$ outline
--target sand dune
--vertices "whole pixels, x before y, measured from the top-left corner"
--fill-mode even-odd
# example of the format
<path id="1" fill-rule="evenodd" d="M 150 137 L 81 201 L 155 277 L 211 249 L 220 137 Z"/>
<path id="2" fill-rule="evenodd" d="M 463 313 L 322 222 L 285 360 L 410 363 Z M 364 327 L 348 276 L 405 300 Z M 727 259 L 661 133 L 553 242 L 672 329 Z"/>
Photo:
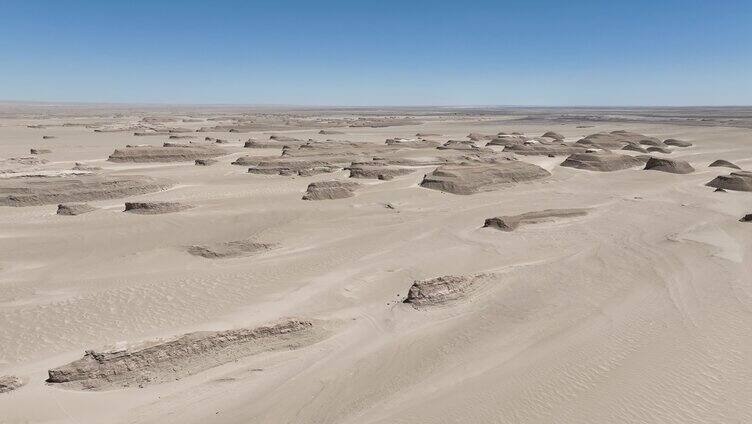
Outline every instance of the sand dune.
<path id="1" fill-rule="evenodd" d="M 640 109 L 390 108 L 321 109 L 154 106 L 17 105 L 0 111 L 0 305 L 0 421 L 4 423 L 359 423 L 501 423 L 544 424 L 661 423 L 752 423 L 751 389 L 752 311 L 750 192 L 752 110 L 741 108 Z M 144 205 L 140 210 L 155 214 L 122 213 L 124 204 Z M 58 216 L 57 204 L 63 212 L 96 209 L 76 216 Z M 669 153 L 645 153 L 650 147 L 671 148 Z M 53 150 L 39 157 L 28 152 L 39 147 Z M 644 172 L 647 161 L 664 172 Z M 106 160 L 117 149 L 124 161 Z M 168 138 L 201 135 L 192 142 Z M 42 134 L 56 137 L 40 145 Z"/>

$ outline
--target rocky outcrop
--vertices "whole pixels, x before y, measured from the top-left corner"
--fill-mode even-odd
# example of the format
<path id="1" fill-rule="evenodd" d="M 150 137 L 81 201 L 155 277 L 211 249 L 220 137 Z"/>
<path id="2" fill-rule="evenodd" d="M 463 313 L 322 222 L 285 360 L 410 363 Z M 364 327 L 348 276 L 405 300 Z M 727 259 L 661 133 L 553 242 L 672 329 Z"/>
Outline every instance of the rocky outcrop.
<path id="1" fill-rule="evenodd" d="M 5 375 L 0 377 L 0 394 L 12 391 L 17 389 L 23 386 L 25 382 L 20 378 L 15 376 Z"/>
<path id="2" fill-rule="evenodd" d="M 31 148 L 30 150 L 30 154 L 35 155 L 48 154 L 52 152 L 50 149 L 38 148 Z"/>
<path id="3" fill-rule="evenodd" d="M 247 356 L 267 351 L 294 349 L 315 342 L 320 334 L 310 320 L 289 319 L 272 325 L 223 331 L 198 332 L 185 334 L 173 340 L 164 342 L 152 342 L 141 348 L 100 352 L 88 349 L 82 358 L 63 366 L 48 370 L 48 383 L 74 389 L 91 390 L 99 390 L 153 384 L 176 380 Z"/>
<path id="4" fill-rule="evenodd" d="M 126 202 L 125 205 L 124 212 L 127 212 L 137 214 L 162 214 L 183 211 L 192 208 L 193 206 L 184 204 L 177 202 Z"/>
<path id="5" fill-rule="evenodd" d="M 561 219 L 583 216 L 587 214 L 587 209 L 548 209 L 542 211 L 530 212 L 517 215 L 493 217 L 485 220 L 484 227 L 492 228 L 503 231 L 513 231 L 522 225 L 539 223 Z"/>
<path id="6" fill-rule="evenodd" d="M 37 178 L 33 177 L 0 179 L 0 206 L 29 206 L 112 199 L 155 192 L 169 188 L 172 184 L 167 181 L 144 176 L 109 176 L 93 174 L 88 175 L 56 176 Z"/>
<path id="7" fill-rule="evenodd" d="M 469 150 L 474 151 L 480 150 L 480 147 L 476 145 L 473 141 L 463 140 L 450 140 L 442 145 L 437 147 L 437 149 L 444 150 L 444 149 L 463 150 Z"/>
<path id="8" fill-rule="evenodd" d="M 325 130 L 323 129 L 319 131 L 318 134 L 325 135 L 334 135 L 345 134 L 344 132 L 335 130 Z"/>
<path id="9" fill-rule="evenodd" d="M 165 143 L 163 147 L 149 146 L 134 146 L 123 149 L 117 149 L 109 156 L 108 160 L 112 162 L 133 162 L 137 163 L 160 162 L 181 162 L 194 161 L 197 159 L 207 159 L 228 154 L 225 150 L 212 145 L 188 144 L 180 145 L 182 144 Z"/>
<path id="10" fill-rule="evenodd" d="M 378 161 L 374 161 L 370 162 L 355 162 L 345 169 L 350 171 L 350 177 L 353 178 L 373 179 L 386 180 L 391 180 L 396 177 L 409 174 L 416 171 L 413 169 L 389 166 L 386 163 Z"/>
<path id="11" fill-rule="evenodd" d="M 248 240 L 240 240 L 208 245 L 195 245 L 188 247 L 187 252 L 192 255 L 199 256 L 210 259 L 217 259 L 243 257 L 270 250 L 275 247 L 273 244 L 265 243 L 260 243 Z"/>
<path id="12" fill-rule="evenodd" d="M 605 152 L 599 152 L 597 153 L 576 153 L 571 155 L 563 162 L 560 165 L 564 167 L 568 167 L 585 170 L 604 172 L 609 172 L 626 169 L 638 166 L 642 166 L 645 162 L 643 159 L 627 155 Z"/>
<path id="13" fill-rule="evenodd" d="M 308 185 L 306 192 L 302 198 L 304 200 L 329 200 L 346 198 L 354 196 L 354 192 L 360 185 L 357 183 L 349 181 L 343 181 L 333 180 L 331 181 L 327 181 L 315 182 Z"/>
<path id="14" fill-rule="evenodd" d="M 579 144 L 603 149 L 616 150 L 623 148 L 626 144 L 634 144 L 651 145 L 656 146 L 661 144 L 660 140 L 654 137 L 650 137 L 637 133 L 621 130 L 605 133 L 598 133 L 589 135 L 577 141 L 576 144 Z"/>
<path id="15" fill-rule="evenodd" d="M 752 214 L 746 214 L 738 221 L 742 222 L 752 222 Z"/>
<path id="16" fill-rule="evenodd" d="M 647 152 L 656 152 L 665 154 L 669 154 L 673 151 L 664 147 L 656 146 L 652 146 L 647 148 Z"/>
<path id="17" fill-rule="evenodd" d="M 541 137 L 544 138 L 549 138 L 553 140 L 560 141 L 562 141 L 566 138 L 561 134 L 553 131 L 549 131 L 544 133 Z"/>
<path id="18" fill-rule="evenodd" d="M 57 215 L 74 216 L 84 214 L 96 210 L 96 208 L 84 203 L 67 203 L 65 204 L 59 204 L 57 210 Z"/>
<path id="19" fill-rule="evenodd" d="M 455 194 L 465 195 L 498 189 L 513 184 L 541 179 L 550 176 L 549 172 L 539 166 L 520 161 L 503 161 L 491 163 L 469 163 L 457 165 L 442 165 L 430 174 L 426 175 L 421 183 L 421 187 L 442 191 Z"/>
<path id="20" fill-rule="evenodd" d="M 390 138 L 392 139 L 386 139 L 385 144 L 392 147 L 413 148 L 436 148 L 442 145 L 440 142 L 432 141 L 421 139 Z"/>
<path id="21" fill-rule="evenodd" d="M 727 176 L 719 176 L 706 184 L 707 186 L 722 189 L 736 191 L 743 191 L 748 192 L 752 191 L 752 172 L 746 171 L 739 171 L 737 172 L 732 172 Z"/>
<path id="22" fill-rule="evenodd" d="M 725 160 L 719 159 L 709 164 L 709 167 L 726 167 L 736 169 L 741 169 L 739 166 L 731 162 Z"/>
<path id="23" fill-rule="evenodd" d="M 683 148 L 690 147 L 694 144 L 691 143 L 686 141 L 670 138 L 665 140 L 664 140 L 663 144 L 670 146 L 681 147 Z"/>
<path id="24" fill-rule="evenodd" d="M 644 169 L 647 170 L 652 170 L 678 174 L 686 174 L 694 172 L 694 168 L 689 163 L 685 161 L 651 157 L 647 162 Z"/>
<path id="25" fill-rule="evenodd" d="M 634 151 L 642 153 L 648 153 L 648 150 L 641 145 L 634 143 L 630 143 L 628 144 L 622 148 L 622 150 L 629 151 Z"/>
<path id="26" fill-rule="evenodd" d="M 195 161 L 195 165 L 200 166 L 209 166 L 213 165 L 217 163 L 217 159 L 196 159 Z"/>
<path id="27" fill-rule="evenodd" d="M 442 276 L 431 279 L 419 281 L 414 281 L 406 297 L 403 302 L 411 305 L 417 309 L 427 308 L 436 306 L 452 304 L 464 299 L 481 289 L 491 281 L 494 276 L 487 274 L 481 274 L 470 276 Z"/>

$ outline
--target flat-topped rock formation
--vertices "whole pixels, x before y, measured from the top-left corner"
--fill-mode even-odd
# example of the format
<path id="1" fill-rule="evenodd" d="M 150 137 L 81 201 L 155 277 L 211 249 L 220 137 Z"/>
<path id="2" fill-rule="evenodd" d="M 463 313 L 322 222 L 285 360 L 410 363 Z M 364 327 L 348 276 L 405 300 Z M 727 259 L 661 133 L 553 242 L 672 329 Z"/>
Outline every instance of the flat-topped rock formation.
<path id="1" fill-rule="evenodd" d="M 663 144 L 670 146 L 681 147 L 683 148 L 690 147 L 693 145 L 691 142 L 670 138 L 665 140 L 664 140 Z"/>
<path id="2" fill-rule="evenodd" d="M 620 130 L 609 132 L 597 133 L 589 135 L 577 141 L 576 144 L 578 144 L 612 150 L 617 150 L 622 148 L 628 144 L 632 144 L 651 145 L 656 146 L 661 144 L 660 140 L 654 137 L 651 137 L 636 133 Z"/>
<path id="3" fill-rule="evenodd" d="M 454 150 L 471 151 L 486 151 L 491 152 L 490 149 L 480 147 L 475 144 L 475 142 L 467 140 L 450 140 L 445 143 L 437 147 L 437 149 L 442 150 L 450 149 Z"/>
<path id="4" fill-rule="evenodd" d="M 739 171 L 737 172 L 732 172 L 727 176 L 719 176 L 707 183 L 706 185 L 710 187 L 726 190 L 752 192 L 752 172 L 746 171 Z"/>
<path id="5" fill-rule="evenodd" d="M 355 162 L 345 169 L 350 170 L 350 178 L 376 179 L 383 180 L 391 180 L 396 177 L 409 174 L 416 171 L 413 169 L 390 166 L 382 161 L 372 161 L 370 162 Z"/>
<path id="6" fill-rule="evenodd" d="M 431 141 L 422 139 L 412 139 L 396 138 L 386 139 L 385 144 L 389 146 L 395 147 L 414 148 L 418 149 L 423 148 L 436 148 L 442 145 L 440 143 L 435 141 Z"/>
<path id="7" fill-rule="evenodd" d="M 484 227 L 492 228 L 503 231 L 512 231 L 523 225 L 552 221 L 559 219 L 572 218 L 587 215 L 588 209 L 548 209 L 541 211 L 529 212 L 517 215 L 495 217 L 486 219 L 484 223 Z"/>
<path id="8" fill-rule="evenodd" d="M 94 174 L 85 175 L 55 176 L 38 178 L 34 177 L 0 179 L 0 206 L 29 206 L 112 199 L 160 191 L 168 188 L 173 184 L 167 181 L 144 176 L 110 176 Z"/>
<path id="9" fill-rule="evenodd" d="M 268 140 L 271 140 L 279 142 L 305 142 L 307 141 L 303 140 L 293 137 L 284 135 L 271 135 Z"/>
<path id="10" fill-rule="evenodd" d="M 47 382 L 52 385 L 59 385 L 66 388 L 84 390 L 103 390 L 162 383 L 179 379 L 251 355 L 263 352 L 295 349 L 318 341 L 322 335 L 322 331 L 316 328 L 311 320 L 288 319 L 271 325 L 222 331 L 209 331 L 189 333 L 172 340 L 147 343 L 145 347 L 128 350 L 106 351 L 102 352 L 87 350 L 82 358 L 60 367 L 49 370 Z"/>
<path id="11" fill-rule="evenodd" d="M 349 127 L 356 128 L 368 127 L 373 128 L 381 128 L 395 126 L 418 125 L 424 122 L 410 118 L 394 117 L 374 118 L 364 118 L 362 117 L 350 122 Z"/>
<path id="12" fill-rule="evenodd" d="M 190 144 L 183 145 L 177 144 L 168 144 L 162 147 L 152 146 L 134 146 L 123 149 L 117 149 L 109 156 L 108 160 L 112 162 L 133 162 L 137 163 L 160 162 L 185 162 L 211 158 L 228 154 L 225 150 L 212 145 Z"/>
<path id="13" fill-rule="evenodd" d="M 498 135 L 489 141 L 485 146 L 505 146 L 503 147 L 511 146 L 515 146 L 523 144 L 530 141 L 531 139 L 523 135 Z"/>
<path id="14" fill-rule="evenodd" d="M 59 204 L 57 210 L 56 214 L 66 216 L 74 216 L 84 214 L 98 209 L 85 203 L 66 203 L 64 204 Z"/>
<path id="15" fill-rule="evenodd" d="M 0 376 L 0 394 L 9 392 L 18 389 L 24 385 L 24 381 L 20 378 L 16 376 L 8 375 Z"/>
<path id="16" fill-rule="evenodd" d="M 710 167 L 726 167 L 736 169 L 741 169 L 739 166 L 731 162 L 724 160 L 720 159 L 715 161 L 708 165 Z"/>
<path id="17" fill-rule="evenodd" d="M 503 151 L 525 156 L 558 156 L 569 155 L 577 153 L 584 153 L 587 149 L 586 147 L 556 142 L 550 143 L 534 143 L 526 142 L 526 143 L 514 145 L 505 145 Z"/>
<path id="18" fill-rule="evenodd" d="M 652 170 L 678 174 L 686 174 L 694 172 L 694 168 L 689 163 L 685 161 L 651 157 L 645 165 L 645 170 Z"/>
<path id="19" fill-rule="evenodd" d="M 403 302 L 411 305 L 417 309 L 428 308 L 443 305 L 450 305 L 465 299 L 483 288 L 494 280 L 496 276 L 492 274 L 478 274 L 480 275 L 462 276 L 442 276 L 426 280 L 414 281 L 406 297 Z"/>
<path id="20" fill-rule="evenodd" d="M 563 162 L 560 165 L 564 167 L 568 167 L 585 170 L 604 172 L 611 172 L 641 166 L 646 162 L 642 158 L 608 152 L 598 152 L 596 153 L 576 153 L 571 155 Z"/>
<path id="21" fill-rule="evenodd" d="M 139 214 L 163 214 L 183 211 L 192 208 L 193 206 L 177 202 L 169 202 L 159 201 L 157 202 L 126 202 L 125 205 L 124 212 Z"/>
<path id="22" fill-rule="evenodd" d="M 536 180 L 548 177 L 550 173 L 539 166 L 520 161 L 513 161 L 509 160 L 491 163 L 470 163 L 458 165 L 444 165 L 439 167 L 430 174 L 426 175 L 420 184 L 422 187 L 455 194 L 466 195 L 486 191 L 495 190 L 512 184 Z"/>
<path id="23" fill-rule="evenodd" d="M 241 240 L 237 241 L 233 241 L 208 245 L 195 245 L 188 247 L 187 252 L 192 255 L 199 256 L 210 259 L 235 258 L 248 256 L 273 249 L 275 245 L 267 243 L 263 243 L 247 240 Z"/>
<path id="24" fill-rule="evenodd" d="M 354 196 L 354 192 L 360 185 L 357 183 L 350 181 L 345 181 L 333 180 L 331 181 L 327 181 L 315 182 L 308 185 L 306 192 L 302 198 L 304 200 L 329 200 L 346 198 Z"/>

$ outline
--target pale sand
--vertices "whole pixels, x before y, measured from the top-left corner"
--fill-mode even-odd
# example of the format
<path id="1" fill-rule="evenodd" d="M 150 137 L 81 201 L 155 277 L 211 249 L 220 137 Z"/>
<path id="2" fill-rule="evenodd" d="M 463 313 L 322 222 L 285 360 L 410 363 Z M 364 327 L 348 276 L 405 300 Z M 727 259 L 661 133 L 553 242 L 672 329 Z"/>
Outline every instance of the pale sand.
<path id="1" fill-rule="evenodd" d="M 249 112 L 227 108 L 142 109 L 130 107 L 0 105 L 0 159 L 28 156 L 29 148 L 49 148 L 45 164 L 28 165 L 22 172 L 58 173 L 83 163 L 109 175 L 143 175 L 176 183 L 165 191 L 123 198 L 87 201 L 96 210 L 77 216 L 56 216 L 57 205 L 0 208 L 0 375 L 18 376 L 27 384 L 0 396 L 0 423 L 677 423 L 752 423 L 752 224 L 738 221 L 752 210 L 752 194 L 745 192 L 716 193 L 704 184 L 732 170 L 707 165 L 720 158 L 752 171 L 752 110 L 730 110 L 737 128 L 699 119 L 708 111 L 692 110 L 674 124 L 666 116 L 685 112 L 636 110 L 607 113 L 609 122 L 577 120 L 572 111 L 498 111 L 480 116 L 470 109 L 448 117 L 442 110 L 396 110 L 399 126 L 361 127 L 356 118 L 368 111 L 295 111 L 297 129 L 266 121 L 260 130 L 215 118 Z M 532 138 L 553 130 L 570 142 L 599 131 L 624 130 L 690 142 L 693 146 L 655 156 L 688 161 L 696 171 L 689 174 L 644 171 L 639 167 L 610 172 L 595 172 L 558 166 L 567 156 L 517 156 L 552 173 L 550 177 L 468 195 L 455 195 L 418 186 L 437 166 L 424 166 L 388 181 L 361 179 L 353 197 L 312 202 L 300 200 L 310 182 L 349 179 L 347 169 L 308 177 L 250 174 L 247 167 L 229 164 L 241 155 L 278 156 L 282 150 L 242 148 L 247 139 L 268 140 L 271 134 L 324 142 L 323 129 L 340 132 L 336 139 L 383 144 L 387 138 L 413 138 L 419 132 L 431 141 L 466 140 L 469 133 L 521 132 Z M 100 350 L 193 332 L 255 327 L 294 316 L 329 323 L 326 338 L 292 349 L 262 351 L 166 383 L 92 392 L 46 384 L 47 371 L 81 358 L 85 349 Z M 166 127 L 222 129 L 197 134 L 229 140 L 213 167 L 196 167 L 193 161 L 165 163 L 112 163 L 106 157 L 127 144 L 163 145 L 169 134 L 135 138 L 134 130 L 94 132 L 94 128 L 141 128 L 156 122 Z M 493 273 L 493 279 L 450 303 L 418 308 L 402 303 L 413 282 L 448 275 L 462 276 Z M 486 218 L 515 215 L 548 209 L 588 209 L 587 216 L 527 224 L 510 233 L 482 227 Z M 188 254 L 188 246 L 219 246 L 239 239 L 274 245 L 250 254 L 211 260 Z M 125 201 L 176 202 L 194 207 L 170 214 L 146 215 L 122 213 Z M 324 124 L 344 117 L 360 127 Z M 431 158 L 437 149 L 427 149 L 411 158 Z M 102 124 L 98 127 L 60 126 L 64 123 Z M 244 133 L 227 132 L 234 124 Z"/>

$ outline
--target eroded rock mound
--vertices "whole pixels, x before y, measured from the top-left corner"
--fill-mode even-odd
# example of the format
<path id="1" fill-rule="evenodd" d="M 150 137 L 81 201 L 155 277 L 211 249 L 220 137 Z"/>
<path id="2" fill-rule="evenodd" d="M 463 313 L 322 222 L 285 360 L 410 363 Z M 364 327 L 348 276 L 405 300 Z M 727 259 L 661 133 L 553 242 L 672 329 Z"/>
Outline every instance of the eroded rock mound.
<path id="1" fill-rule="evenodd" d="M 323 129 L 319 131 L 318 134 L 325 135 L 334 135 L 345 134 L 344 132 L 335 130 L 325 130 Z"/>
<path id="2" fill-rule="evenodd" d="M 195 165 L 200 166 L 209 166 L 213 165 L 217 163 L 217 159 L 196 159 L 195 161 Z"/>
<path id="3" fill-rule="evenodd" d="M 29 153 L 33 155 L 48 154 L 52 152 L 50 149 L 36 148 L 31 148 Z"/>
<path id="4" fill-rule="evenodd" d="M 292 137 L 283 135 L 271 135 L 268 140 L 273 140 L 279 142 L 304 142 L 306 141 L 302 140 Z"/>
<path id="5" fill-rule="evenodd" d="M 642 159 L 628 155 L 618 154 L 607 152 L 599 152 L 597 153 L 576 153 L 569 156 L 565 161 L 560 164 L 561 166 L 579 169 L 603 172 L 608 172 L 626 169 L 642 165 L 646 162 Z"/>
<path id="6" fill-rule="evenodd" d="M 307 190 L 302 199 L 305 200 L 329 200 L 346 198 L 354 196 L 354 192 L 360 185 L 357 183 L 349 181 L 343 181 L 333 180 L 331 181 L 327 181 L 315 182 L 308 185 Z"/>
<path id="7" fill-rule="evenodd" d="M 640 134 L 627 131 L 619 130 L 608 133 L 597 133 L 589 135 L 577 141 L 577 144 L 585 145 L 604 149 L 617 150 L 622 148 L 628 144 L 637 144 L 657 146 L 661 144 L 660 140 L 654 137 L 650 137 Z"/>
<path id="8" fill-rule="evenodd" d="M 445 143 L 437 148 L 441 150 L 445 149 L 462 150 L 478 150 L 481 148 L 472 141 L 464 140 L 450 140 Z"/>
<path id="9" fill-rule="evenodd" d="M 37 178 L 33 177 L 0 179 L 0 206 L 29 206 L 75 202 L 84 202 L 97 200 L 112 199 L 155 192 L 169 188 L 172 184 L 166 181 L 144 176 L 108 176 L 93 174 L 86 175 L 57 176 Z"/>
<path id="10" fill-rule="evenodd" d="M 183 211 L 192 208 L 193 206 L 184 204 L 177 202 L 126 202 L 125 205 L 124 212 L 139 214 L 162 214 Z"/>
<path id="11" fill-rule="evenodd" d="M 689 142 L 681 140 L 670 138 L 671 139 L 667 139 L 662 142 L 666 145 L 671 146 L 686 148 L 687 147 L 691 147 L 693 144 Z"/>
<path id="12" fill-rule="evenodd" d="M 647 152 L 656 152 L 665 154 L 669 154 L 673 151 L 664 147 L 656 146 L 652 146 L 647 148 Z"/>
<path id="13" fill-rule="evenodd" d="M 481 274 L 472 276 L 442 276 L 427 280 L 415 281 L 410 288 L 407 296 L 403 302 L 409 304 L 418 309 L 435 306 L 451 304 L 466 298 L 486 285 L 492 280 L 494 276 L 490 274 Z"/>
<path id="14" fill-rule="evenodd" d="M 114 162 L 132 162 L 137 163 L 160 162 L 175 162 L 194 161 L 197 159 L 206 159 L 228 154 L 225 150 L 212 145 L 165 143 L 163 147 L 149 146 L 133 146 L 122 149 L 117 149 L 109 156 L 108 160 Z"/>
<path id="15" fill-rule="evenodd" d="M 622 148 L 622 150 L 629 151 L 634 151 L 642 153 L 648 153 L 648 151 L 646 148 L 642 147 L 642 145 L 634 143 L 630 143 L 628 144 Z"/>
<path id="16" fill-rule="evenodd" d="M 355 162 L 345 169 L 350 170 L 350 177 L 353 178 L 373 179 L 386 180 L 391 180 L 398 176 L 407 175 L 416 171 L 413 169 L 389 166 L 383 161 L 372 161 L 370 162 Z"/>
<path id="17" fill-rule="evenodd" d="M 647 162 L 644 169 L 647 170 L 652 170 L 678 174 L 686 174 L 694 172 L 694 168 L 689 163 L 685 161 L 651 157 Z"/>
<path id="18" fill-rule="evenodd" d="M 0 393 L 4 393 L 12 391 L 17 389 L 23 386 L 24 382 L 21 378 L 14 376 L 0 376 Z"/>
<path id="19" fill-rule="evenodd" d="M 476 141 L 491 140 L 496 137 L 494 135 L 490 135 L 478 133 L 471 133 L 466 137 L 472 141 Z"/>
<path id="20" fill-rule="evenodd" d="M 386 140 L 385 143 L 386 145 L 395 147 L 414 148 L 435 148 L 441 146 L 439 142 L 420 139 L 391 138 Z"/>
<path id="21" fill-rule="evenodd" d="M 490 163 L 469 163 L 457 165 L 442 165 L 430 174 L 426 175 L 420 184 L 422 187 L 456 194 L 467 195 L 479 192 L 498 189 L 511 184 L 535 180 L 548 177 L 550 173 L 539 166 L 520 161 L 514 161 L 510 160 Z"/>
<path id="22" fill-rule="evenodd" d="M 57 210 L 57 215 L 74 216 L 84 214 L 98 209 L 85 203 L 66 203 L 64 204 L 59 204 Z"/>
<path id="23" fill-rule="evenodd" d="M 63 366 L 48 370 L 48 383 L 75 389 L 90 390 L 101 390 L 133 386 L 142 386 L 176 380 L 247 356 L 267 351 L 294 349 L 316 342 L 320 335 L 312 321 L 290 319 L 272 325 L 213 332 L 201 332 L 189 333 L 167 342 L 154 342 L 142 348 L 101 352 L 87 350 L 82 358 Z"/>
<path id="24" fill-rule="evenodd" d="M 517 215 L 493 217 L 485 220 L 484 227 L 494 228 L 503 231 L 512 231 L 516 229 L 521 225 L 538 223 L 556 220 L 556 219 L 571 218 L 587 215 L 587 209 L 549 209 L 541 211 L 530 212 Z"/>
<path id="25" fill-rule="evenodd" d="M 238 241 L 233 241 L 209 245 L 198 245 L 190 246 L 187 250 L 188 253 L 195 256 L 199 256 L 210 259 L 232 258 L 248 256 L 258 253 L 270 250 L 275 247 L 273 244 L 256 242 L 248 240 L 242 240 Z"/>
<path id="26" fill-rule="evenodd" d="M 725 160 L 719 159 L 709 164 L 709 167 L 725 167 L 737 169 L 741 169 L 739 166 L 731 162 Z"/>
<path id="27" fill-rule="evenodd" d="M 752 172 L 746 171 L 739 171 L 737 172 L 732 172 L 727 176 L 719 176 L 706 184 L 707 186 L 722 189 L 736 191 L 743 191 L 748 192 L 752 191 Z"/>
<path id="28" fill-rule="evenodd" d="M 553 143 L 536 143 L 526 142 L 526 143 L 514 145 L 505 145 L 504 152 L 511 152 L 515 154 L 527 156 L 558 156 L 569 155 L 577 153 L 584 153 L 587 149 L 586 147 L 555 142 Z"/>
<path id="29" fill-rule="evenodd" d="M 549 131 L 545 133 L 540 137 L 547 138 L 549 138 L 553 140 L 562 141 L 566 138 L 561 134 L 553 131 Z"/>

